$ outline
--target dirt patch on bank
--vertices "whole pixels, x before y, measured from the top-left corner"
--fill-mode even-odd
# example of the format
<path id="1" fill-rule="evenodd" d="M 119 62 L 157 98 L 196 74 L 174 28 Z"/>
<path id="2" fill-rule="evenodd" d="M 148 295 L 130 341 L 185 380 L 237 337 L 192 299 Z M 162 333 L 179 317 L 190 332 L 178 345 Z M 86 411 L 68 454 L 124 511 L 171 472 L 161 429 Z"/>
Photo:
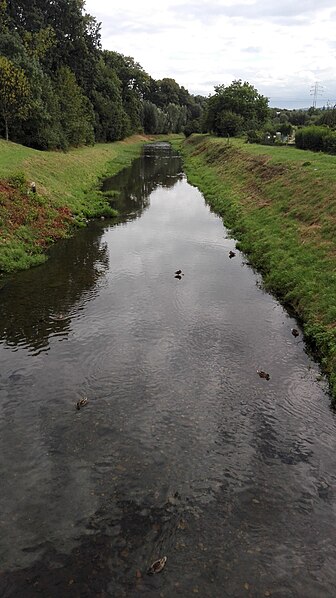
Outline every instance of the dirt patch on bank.
<path id="1" fill-rule="evenodd" d="M 72 216 L 70 210 L 65 206 L 56 207 L 46 198 L 30 191 L 24 190 L 25 184 L 17 187 L 1 179 L 0 184 L 0 245 L 5 247 L 15 238 L 24 250 L 30 253 L 38 251 L 45 248 L 55 241 L 66 236 L 72 222 Z M 5 264 L 0 262 L 0 270 L 5 268 Z"/>

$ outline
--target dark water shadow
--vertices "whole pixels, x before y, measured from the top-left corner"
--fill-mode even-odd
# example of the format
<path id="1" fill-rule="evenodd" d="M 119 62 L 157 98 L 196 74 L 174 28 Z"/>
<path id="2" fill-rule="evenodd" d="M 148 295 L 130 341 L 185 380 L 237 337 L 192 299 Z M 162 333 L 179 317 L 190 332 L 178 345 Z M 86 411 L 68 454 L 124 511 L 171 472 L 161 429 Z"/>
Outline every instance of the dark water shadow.
<path id="1" fill-rule="evenodd" d="M 0 314 L 0 339 L 9 348 L 14 350 L 19 346 L 24 346 L 33 351 L 37 352 L 47 347 L 50 337 L 56 334 L 67 335 L 70 329 L 71 321 L 71 315 L 73 308 L 81 302 L 86 295 L 91 296 L 109 266 L 108 252 L 106 245 L 101 243 L 102 228 L 99 224 L 90 226 L 87 230 L 79 231 L 73 238 L 60 242 L 51 252 L 51 257 L 49 261 L 41 266 L 27 271 L 21 272 L 8 279 L 6 285 L 1 293 Z"/>

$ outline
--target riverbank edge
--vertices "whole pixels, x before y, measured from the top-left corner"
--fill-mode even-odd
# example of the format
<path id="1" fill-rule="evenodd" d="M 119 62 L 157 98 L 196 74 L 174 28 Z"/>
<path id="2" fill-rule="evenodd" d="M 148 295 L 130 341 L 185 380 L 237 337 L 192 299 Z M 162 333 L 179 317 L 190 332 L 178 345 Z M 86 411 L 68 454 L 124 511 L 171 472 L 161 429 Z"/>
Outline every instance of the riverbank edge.
<path id="1" fill-rule="evenodd" d="M 116 218 L 117 212 L 111 208 L 109 199 L 98 190 L 104 177 L 112 176 L 130 165 L 135 158 L 139 157 L 144 144 L 156 139 L 151 135 L 135 135 L 122 141 L 111 143 L 73 149 L 67 153 L 55 152 L 43 152 L 13 143 L 0 140 L 0 277 L 12 272 L 38 265 L 46 261 L 48 257 L 48 249 L 54 242 L 72 235 L 78 228 L 86 225 L 89 219 L 100 217 Z M 35 183 L 36 193 L 31 190 L 31 183 Z"/>
<path id="2" fill-rule="evenodd" d="M 266 148 L 264 155 L 262 147 L 252 147 L 209 136 L 195 135 L 182 142 L 176 139 L 172 145 L 181 152 L 188 181 L 199 188 L 212 210 L 221 216 L 232 237 L 237 239 L 236 247 L 247 255 L 250 264 L 262 273 L 265 289 L 275 295 L 290 312 L 297 317 L 303 329 L 305 340 L 327 377 L 329 382 L 332 405 L 336 406 L 336 255 L 334 238 L 336 211 L 335 199 L 336 195 L 335 158 L 330 163 L 330 177 L 324 181 L 317 177 L 313 161 L 321 159 L 315 154 L 304 152 L 294 156 L 289 147 L 279 154 L 279 148 Z"/>

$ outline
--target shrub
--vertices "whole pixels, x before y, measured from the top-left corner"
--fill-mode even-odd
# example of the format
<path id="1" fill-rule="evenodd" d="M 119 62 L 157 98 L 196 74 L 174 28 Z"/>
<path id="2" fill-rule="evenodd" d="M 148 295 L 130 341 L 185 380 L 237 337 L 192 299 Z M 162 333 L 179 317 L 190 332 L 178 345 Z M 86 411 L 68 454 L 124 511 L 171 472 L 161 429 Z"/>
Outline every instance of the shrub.
<path id="1" fill-rule="evenodd" d="M 323 138 L 323 150 L 328 153 L 332 154 L 336 154 L 336 134 L 335 132 L 331 132 Z"/>
<path id="2" fill-rule="evenodd" d="M 246 132 L 247 136 L 246 142 L 249 143 L 255 143 L 260 144 L 262 143 L 264 139 L 264 135 L 261 131 L 257 130 L 250 130 Z"/>
<path id="3" fill-rule="evenodd" d="M 324 151 L 324 138 L 330 135 L 331 131 L 329 128 L 322 126 L 312 126 L 308 127 L 305 127 L 297 131 L 295 137 L 295 144 L 299 149 L 303 149 L 315 151 Z"/>
<path id="4" fill-rule="evenodd" d="M 238 135 L 242 131 L 244 120 L 242 116 L 238 114 L 232 112 L 228 110 L 224 110 L 217 115 L 215 119 L 214 132 L 219 136 L 223 137 L 230 136 L 230 137 Z"/>

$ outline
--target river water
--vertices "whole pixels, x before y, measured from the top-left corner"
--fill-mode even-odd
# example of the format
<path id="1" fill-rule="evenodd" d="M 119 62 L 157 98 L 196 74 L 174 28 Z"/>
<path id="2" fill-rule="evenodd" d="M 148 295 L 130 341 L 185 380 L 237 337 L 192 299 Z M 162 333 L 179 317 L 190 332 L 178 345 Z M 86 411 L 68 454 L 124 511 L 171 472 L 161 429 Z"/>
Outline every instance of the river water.
<path id="1" fill-rule="evenodd" d="M 104 189 L 120 190 L 113 203 L 124 213 L 117 225 L 101 219 L 53 249 L 48 264 L 11 277 L 0 292 L 0 593 L 1 597 L 137 597 L 261 597 L 335 597 L 336 522 L 335 518 L 336 422 L 318 367 L 305 350 L 301 335 L 295 339 L 290 329 L 298 326 L 273 297 L 263 291 L 260 279 L 238 251 L 232 260 L 228 253 L 235 248 L 221 220 L 210 210 L 200 192 L 186 182 L 180 159 L 167 144 L 152 144 L 132 167 L 105 183 Z M 164 571 L 151 576 L 145 572 L 153 561 L 167 555 Z M 89 402 L 78 411 L 74 405 L 85 396 Z M 271 379 L 260 378 L 256 369 L 267 371 Z M 185 275 L 178 278 L 173 273 L 180 268 Z"/>

